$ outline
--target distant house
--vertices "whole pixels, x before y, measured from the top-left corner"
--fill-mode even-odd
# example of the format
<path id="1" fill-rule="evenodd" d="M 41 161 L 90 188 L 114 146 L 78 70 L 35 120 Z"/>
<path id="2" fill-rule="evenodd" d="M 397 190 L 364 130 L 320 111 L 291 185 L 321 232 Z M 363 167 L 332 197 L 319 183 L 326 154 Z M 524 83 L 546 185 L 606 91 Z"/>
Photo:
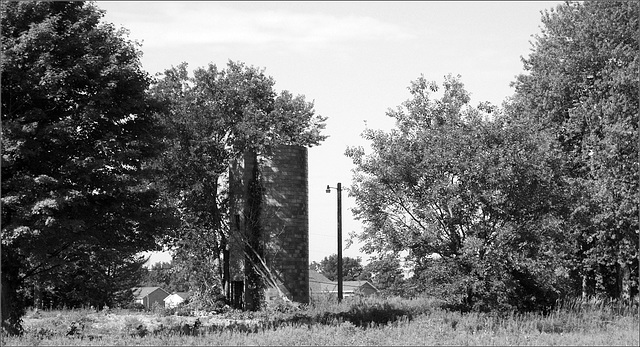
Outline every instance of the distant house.
<path id="1" fill-rule="evenodd" d="M 177 292 L 171 294 L 164 298 L 164 304 L 166 308 L 173 308 L 184 302 L 186 300 L 191 296 L 191 293 L 187 292 Z"/>
<path id="2" fill-rule="evenodd" d="M 378 289 L 369 282 L 367 281 L 343 281 L 343 296 L 346 297 L 354 295 L 358 293 L 362 294 L 365 296 L 373 295 L 378 293 Z M 337 292 L 337 283 L 336 285 L 336 294 Z"/>
<path id="3" fill-rule="evenodd" d="M 330 293 L 332 290 L 337 289 L 337 283 L 330 280 L 323 275 L 313 270 L 309 270 L 309 284 L 310 298 L 321 296 L 319 295 Z"/>
<path id="4" fill-rule="evenodd" d="M 337 296 L 338 290 L 338 285 L 336 281 L 332 281 L 328 279 L 323 275 L 313 270 L 309 270 L 309 283 L 310 297 L 313 298 L 325 294 L 333 294 Z M 366 296 L 378 293 L 378 289 L 367 281 L 343 281 L 343 297 L 349 297 L 357 294 L 361 294 Z"/>
<path id="5" fill-rule="evenodd" d="M 150 309 L 157 303 L 162 306 L 164 306 L 164 299 L 170 294 L 162 288 L 158 287 L 137 287 L 133 289 L 134 301 L 135 303 L 144 305 L 145 308 Z"/>

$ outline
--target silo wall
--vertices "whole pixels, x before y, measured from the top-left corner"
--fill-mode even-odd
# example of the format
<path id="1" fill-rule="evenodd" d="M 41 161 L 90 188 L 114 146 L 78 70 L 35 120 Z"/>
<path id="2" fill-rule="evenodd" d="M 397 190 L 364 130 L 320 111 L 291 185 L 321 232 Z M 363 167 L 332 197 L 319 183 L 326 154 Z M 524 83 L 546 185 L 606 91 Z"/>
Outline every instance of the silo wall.
<path id="1" fill-rule="evenodd" d="M 306 146 L 277 146 L 267 155 L 257 155 L 253 153 L 247 153 L 230 167 L 229 181 L 230 197 L 230 231 L 229 258 L 231 283 L 237 287 L 241 280 L 243 284 L 242 300 L 238 298 L 238 290 L 236 289 L 232 302 L 242 301 L 244 308 L 254 309 L 261 296 L 267 301 L 283 295 L 294 301 L 305 303 L 309 302 L 308 275 L 309 249 L 308 190 L 308 154 Z M 265 287 L 257 290 L 252 284 L 251 277 L 255 275 L 249 263 L 261 261 Z M 259 258 L 253 257 L 258 252 Z"/>

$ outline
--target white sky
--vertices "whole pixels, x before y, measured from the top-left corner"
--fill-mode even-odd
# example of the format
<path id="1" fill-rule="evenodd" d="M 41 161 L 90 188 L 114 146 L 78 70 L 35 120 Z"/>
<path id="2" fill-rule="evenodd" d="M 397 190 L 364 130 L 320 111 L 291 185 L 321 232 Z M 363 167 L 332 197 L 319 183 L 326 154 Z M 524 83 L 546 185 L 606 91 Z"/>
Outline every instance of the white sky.
<path id="1" fill-rule="evenodd" d="M 407 86 L 421 75 L 440 84 L 447 73 L 460 74 L 474 105 L 481 101 L 489 101 L 497 105 L 514 92 L 508 85 L 522 70 L 521 57 L 530 54 L 532 35 L 539 33 L 542 10 L 551 8 L 562 2 L 524 2 L 436 1 L 276 2 L 166 1 L 152 2 L 97 1 L 98 6 L 106 10 L 105 21 L 130 30 L 130 38 L 142 42 L 142 67 L 152 75 L 187 61 L 190 70 L 212 63 L 223 69 L 230 59 L 265 69 L 276 80 L 276 89 L 304 95 L 308 101 L 314 101 L 316 113 L 328 117 L 325 134 L 330 136 L 322 145 L 309 149 L 309 191 L 310 261 L 316 261 L 337 252 L 336 223 L 336 193 L 325 194 L 327 183 L 334 187 L 338 181 L 345 188 L 350 187 L 353 165 L 344 153 L 347 146 L 369 146 L 360 136 L 365 127 L 388 130 L 394 123 L 386 114 L 387 109 L 396 107 L 409 97 Z M 351 231 L 361 231 L 361 224 L 353 218 L 350 209 L 356 202 L 343 190 L 343 246 Z M 343 251 L 344 256 L 354 257 L 361 256 L 365 264 L 369 257 L 361 253 L 357 244 Z M 151 261 L 169 261 L 167 255 L 154 255 Z"/>

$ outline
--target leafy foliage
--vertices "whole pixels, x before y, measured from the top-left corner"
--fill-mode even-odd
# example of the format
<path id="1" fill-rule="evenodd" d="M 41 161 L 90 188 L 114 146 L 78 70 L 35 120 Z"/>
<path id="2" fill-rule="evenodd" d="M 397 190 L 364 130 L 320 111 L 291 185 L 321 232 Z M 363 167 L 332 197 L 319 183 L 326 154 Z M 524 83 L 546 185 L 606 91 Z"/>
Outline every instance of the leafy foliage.
<path id="1" fill-rule="evenodd" d="M 365 279 L 366 275 L 362 266 L 360 258 L 343 257 L 342 262 L 343 268 L 342 272 L 344 281 L 351 281 Z M 337 254 L 333 254 L 324 258 L 318 263 L 313 262 L 310 265 L 310 269 L 314 270 L 322 274 L 330 280 L 333 281 L 337 281 L 337 263 L 338 261 Z"/>
<path id="2" fill-rule="evenodd" d="M 521 310 L 546 309 L 559 297 L 578 294 L 628 299 L 637 293 L 639 176 L 638 171 L 638 6 L 632 2 L 569 2 L 543 14 L 542 34 L 535 37 L 531 55 L 523 60 L 526 72 L 515 81 L 516 93 L 500 110 L 486 103 L 470 108 L 468 95 L 457 78 L 445 77 L 443 96 L 431 101 L 431 94 L 439 91 L 438 85 L 421 78 L 412 83 L 409 89 L 413 97 L 388 115 L 396 119 L 396 128 L 389 132 L 366 129 L 362 136 L 372 142 L 372 154 L 366 155 L 363 148 L 349 148 L 346 153 L 356 165 L 352 192 L 358 204 L 354 214 L 366 224 L 364 232 L 358 235 L 368 253 L 397 253 L 406 250 L 415 275 L 408 283 L 408 291 L 426 291 L 448 297 L 458 308 L 484 310 L 517 308 Z"/>
<path id="3" fill-rule="evenodd" d="M 57 277 L 41 276 L 35 279 L 33 285 L 38 287 L 34 291 L 33 306 L 44 308 L 59 307 L 92 307 L 99 309 L 106 307 L 124 307 L 130 304 L 133 299 L 131 288 L 136 287 L 143 272 L 144 257 L 132 255 L 116 262 L 111 259 L 116 256 L 113 251 L 79 246 L 74 252 L 70 261 L 56 270 Z"/>
<path id="4" fill-rule="evenodd" d="M 441 99 L 431 100 L 430 94 L 439 91 L 438 85 L 421 77 L 411 84 L 410 91 L 413 97 L 396 110 L 389 111 L 388 115 L 396 119 L 396 128 L 388 132 L 367 129 L 362 136 L 371 141 L 373 153 L 365 155 L 363 148 L 348 148 L 347 153 L 356 165 L 351 193 L 356 199 L 355 216 L 364 222 L 366 228 L 358 237 L 364 244 L 364 251 L 383 254 L 409 251 L 408 260 L 417 264 L 434 255 L 446 259 L 452 273 L 460 273 L 461 277 L 452 291 L 459 292 L 460 306 L 481 309 L 518 307 L 522 309 L 533 309 L 547 304 L 563 289 L 560 278 L 567 269 L 562 246 L 566 242 L 559 230 L 559 209 L 562 205 L 562 197 L 558 195 L 554 167 L 559 164 L 543 150 L 551 145 L 544 132 L 532 132 L 529 124 L 514 121 L 508 113 L 500 113 L 490 105 L 481 103 L 477 109 L 468 105 L 469 97 L 458 77 L 447 76 L 443 84 L 444 88 Z M 558 275 L 546 275 L 547 265 L 557 269 Z"/>
<path id="5" fill-rule="evenodd" d="M 384 255 L 370 261 L 364 268 L 364 273 L 370 278 L 365 278 L 368 280 L 385 296 L 399 296 L 407 294 L 406 291 L 406 283 L 398 254 L 392 254 L 390 255 Z"/>
<path id="6" fill-rule="evenodd" d="M 168 110 L 163 116 L 162 121 L 171 131 L 171 135 L 166 141 L 167 150 L 157 164 L 165 174 L 163 185 L 166 199 L 175 207 L 182 224 L 165 243 L 175 251 L 175 265 L 179 272 L 187 273 L 191 289 L 203 292 L 202 298 L 218 296 L 223 286 L 222 255 L 228 244 L 228 220 L 227 181 L 228 169 L 232 161 L 247 151 L 267 154 L 274 144 L 289 144 L 312 146 L 318 144 L 327 137 L 320 134 L 326 118 L 314 114 L 313 104 L 305 101 L 303 96 L 294 96 L 286 90 L 277 95 L 273 88 L 275 81 L 260 69 L 249 67 L 242 63 L 230 61 L 225 69 L 219 69 L 214 65 L 196 69 L 190 77 L 185 63 L 168 69 L 152 88 L 153 94 L 161 100 Z"/>
<path id="7" fill-rule="evenodd" d="M 325 345 L 415 345 L 417 340 L 422 345 L 452 344 L 457 345 L 554 345 L 638 345 L 638 323 L 637 306 L 581 300 L 563 304 L 548 316 L 535 313 L 522 314 L 462 313 L 442 309 L 437 301 L 422 298 L 408 299 L 394 298 L 386 299 L 370 298 L 346 298 L 341 303 L 319 306 L 309 306 L 285 312 L 267 310 L 258 312 L 229 311 L 220 315 L 193 317 L 176 315 L 162 316 L 121 311 L 108 314 L 102 312 L 74 310 L 54 311 L 39 311 L 29 315 L 25 336 L 5 338 L 6 345 L 163 345 L 257 345 L 261 344 L 305 346 L 318 344 Z"/>
<path id="8" fill-rule="evenodd" d="M 140 68 L 140 53 L 134 43 L 126 39 L 126 32 L 99 21 L 103 13 L 92 4 L 80 2 L 2 2 L 2 16 L 2 147 L 2 306 L 3 327 L 17 333 L 25 298 L 24 288 L 31 281 L 39 281 L 57 286 L 66 281 L 81 281 L 96 288 L 116 287 L 128 281 L 113 269 L 135 265 L 135 253 L 156 248 L 156 237 L 170 224 L 162 216 L 158 193 L 150 183 L 154 173 L 145 163 L 162 149 L 157 140 L 162 134 L 153 117 L 155 105 L 145 92 L 151 80 Z M 93 274 L 66 270 L 94 265 Z M 107 290 L 99 304 L 112 303 Z"/>
<path id="9" fill-rule="evenodd" d="M 564 220 L 567 224 L 566 230 L 574 240 L 575 280 L 584 295 L 600 294 L 627 299 L 638 291 L 638 259 L 639 239 L 638 208 L 640 201 L 638 150 L 638 111 L 640 48 L 638 37 L 640 8 L 637 3 L 587 1 L 566 3 L 544 13 L 542 20 L 542 34 L 535 37 L 531 54 L 524 61 L 525 74 L 519 76 L 515 82 L 516 94 L 514 100 L 520 117 L 530 119 L 549 130 L 558 144 L 557 157 L 562 159 L 561 181 L 571 203 Z"/>
<path id="10" fill-rule="evenodd" d="M 169 292 L 188 292 L 189 290 L 188 274 L 183 272 L 178 271 L 178 267 L 174 266 L 173 261 L 168 262 L 160 262 L 154 263 L 150 268 L 143 268 L 142 280 L 138 282 L 138 286 L 159 286 Z"/>

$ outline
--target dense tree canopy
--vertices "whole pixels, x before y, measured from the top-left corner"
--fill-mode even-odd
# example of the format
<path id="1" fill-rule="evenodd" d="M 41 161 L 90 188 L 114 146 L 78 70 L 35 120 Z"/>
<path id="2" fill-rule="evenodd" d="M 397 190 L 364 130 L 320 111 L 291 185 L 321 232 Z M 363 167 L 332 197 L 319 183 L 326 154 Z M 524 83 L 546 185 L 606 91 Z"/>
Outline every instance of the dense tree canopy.
<path id="1" fill-rule="evenodd" d="M 129 284 L 120 268 L 141 263 L 136 255 L 139 251 L 156 249 L 156 237 L 167 224 L 158 206 L 158 194 L 150 184 L 151 170 L 144 164 L 162 148 L 157 140 L 162 137 L 153 117 L 154 107 L 147 94 L 150 78 L 140 67 L 140 53 L 135 44 L 126 38 L 126 33 L 100 21 L 102 13 L 95 5 L 81 2 L 1 2 L 3 55 L 1 63 L 2 98 L 2 307 L 3 327 L 17 333 L 23 305 L 29 294 L 25 287 L 30 281 L 65 288 L 73 278 L 95 288 L 94 297 L 100 297 L 96 305 L 113 305 L 114 296 L 104 291 L 121 291 Z M 73 270 L 80 266 L 93 273 Z"/>
<path id="2" fill-rule="evenodd" d="M 228 204 L 226 195 L 228 171 L 231 162 L 248 150 L 267 155 L 272 146 L 280 144 L 310 146 L 318 144 L 327 137 L 321 134 L 326 118 L 314 114 L 313 103 L 305 101 L 304 96 L 294 96 L 286 90 L 277 95 L 274 89 L 275 81 L 260 69 L 237 62 L 230 61 L 225 70 L 213 65 L 195 69 L 191 78 L 185 63 L 167 70 L 152 88 L 153 94 L 164 103 L 169 111 L 163 116 L 163 122 L 171 131 L 172 136 L 167 139 L 167 150 L 158 164 L 165 174 L 163 181 L 167 199 L 178 208 L 181 224 L 167 244 L 175 251 L 175 266 L 190 274 L 191 288 L 198 292 L 193 300 L 201 299 L 212 306 L 222 290 L 222 255 L 228 243 L 227 216 Z"/>
<path id="3" fill-rule="evenodd" d="M 411 262 L 418 262 L 434 255 L 451 260 L 451 273 L 460 273 L 461 277 L 450 292 L 470 308 L 487 304 L 507 307 L 528 305 L 527 299 L 520 300 L 523 291 L 539 291 L 529 294 L 532 300 L 541 303 L 550 298 L 547 292 L 558 291 L 555 277 L 547 278 L 544 267 L 552 264 L 561 275 L 564 270 L 562 246 L 565 241 L 560 233 L 557 207 L 563 200 L 557 195 L 554 158 L 543 151 L 551 145 L 544 133 L 532 132 L 529 124 L 519 124 L 487 103 L 475 108 L 468 105 L 469 97 L 458 77 L 448 76 L 443 83 L 444 88 L 441 99 L 431 100 L 431 94 L 440 91 L 436 83 L 420 78 L 409 87 L 412 98 L 396 110 L 391 110 L 388 115 L 396 119 L 396 128 L 388 132 L 367 129 L 363 136 L 372 142 L 372 153 L 367 155 L 362 148 L 349 148 L 347 152 L 356 165 L 351 193 L 356 199 L 355 216 L 364 222 L 365 228 L 359 236 L 366 252 L 383 254 L 408 251 Z M 527 282 L 540 282 L 532 286 Z"/>
<path id="4" fill-rule="evenodd" d="M 543 14 L 542 34 L 535 37 L 531 54 L 524 61 L 526 73 L 516 78 L 514 97 L 507 100 L 501 109 L 482 103 L 476 108 L 470 107 L 468 95 L 457 78 L 446 77 L 441 99 L 432 100 L 430 96 L 440 88 L 421 77 L 410 85 L 411 99 L 387 114 L 396 119 L 396 128 L 388 132 L 367 129 L 362 136 L 372 142 L 371 154 L 356 146 L 347 150 L 355 165 L 352 193 L 358 203 L 354 214 L 365 223 L 365 230 L 357 235 L 364 244 L 363 251 L 382 254 L 406 251 L 415 276 L 407 283 L 414 290 L 427 290 L 427 286 L 443 288 L 438 292 L 460 307 L 470 309 L 516 308 L 525 310 L 544 308 L 560 296 L 594 294 L 626 299 L 638 292 L 638 208 L 639 204 L 638 147 L 638 87 L 639 79 L 638 18 L 640 6 L 632 2 L 595 2 L 565 3 Z"/>
<path id="5" fill-rule="evenodd" d="M 190 290 L 188 278 L 189 274 L 188 273 L 180 272 L 178 267 L 174 266 L 173 261 L 168 262 L 157 262 L 147 268 L 142 268 L 142 276 L 138 283 L 139 286 L 157 286 L 161 287 L 168 292 L 189 292 Z"/>
<path id="6" fill-rule="evenodd" d="M 392 253 L 390 254 L 383 254 L 373 259 L 364 267 L 362 279 L 367 280 L 371 283 L 378 289 L 380 294 L 390 296 L 400 296 L 407 295 L 405 279 L 399 255 Z"/>
<path id="7" fill-rule="evenodd" d="M 343 268 L 342 272 L 344 281 L 351 281 L 363 279 L 365 275 L 363 266 L 362 266 L 360 258 L 343 257 L 342 262 Z M 310 269 L 314 270 L 322 274 L 330 280 L 333 281 L 337 281 L 337 260 L 338 262 L 337 254 L 333 254 L 322 259 L 320 263 L 312 262 L 310 265 Z"/>
<path id="8" fill-rule="evenodd" d="M 227 182 L 229 165 L 247 150 L 267 156 L 273 146 L 282 144 L 312 146 L 322 143 L 326 118 L 315 114 L 313 103 L 286 91 L 276 93 L 274 80 L 261 69 L 231 61 L 222 69 L 212 64 L 189 72 L 185 63 L 167 70 L 155 80 L 141 69 L 139 45 L 128 40 L 126 31 L 100 21 L 103 13 L 91 2 L 9 2 L 0 2 L 2 58 L 0 62 L 2 122 L 1 196 L 2 326 L 8 333 L 19 333 L 21 317 L 27 304 L 112 306 L 130 301 L 130 288 L 141 283 L 170 283 L 177 290 L 194 290 L 193 301 L 204 306 L 217 304 L 223 289 L 222 256 L 229 245 Z M 459 77 L 446 76 L 441 86 L 422 77 L 410 83 L 410 99 L 388 113 L 397 123 L 391 131 L 366 129 L 362 136 L 371 143 L 371 150 L 350 146 L 345 153 L 355 165 L 351 194 L 356 200 L 355 216 L 365 224 L 358 236 L 365 252 L 378 257 L 363 268 L 359 259 L 345 258 L 345 279 L 368 279 L 387 294 L 438 294 L 460 309 L 545 309 L 561 296 L 583 294 L 625 299 L 638 293 L 640 177 L 639 168 L 640 5 L 636 2 L 588 1 L 566 3 L 542 14 L 542 33 L 534 37 L 531 54 L 523 60 L 525 73 L 515 78 L 515 94 L 499 108 L 483 102 L 474 107 Z M 175 253 L 170 272 L 156 267 L 145 276 L 139 251 L 158 250 L 161 244 Z M 335 279 L 335 254 L 315 265 L 330 279 Z M 402 253 L 414 277 L 405 280 L 400 266 Z"/>
<path id="9" fill-rule="evenodd" d="M 561 149 L 555 154 L 563 160 L 562 182 L 565 190 L 570 192 L 572 202 L 565 222 L 571 225 L 567 230 L 575 239 L 576 270 L 583 279 L 582 290 L 584 294 L 603 294 L 615 297 L 629 297 L 633 286 L 637 292 L 640 189 L 639 162 L 639 122 L 640 44 L 639 27 L 640 7 L 637 2 L 589 1 L 583 3 L 571 2 L 543 14 L 541 35 L 535 37 L 531 54 L 524 61 L 525 74 L 519 76 L 514 84 L 516 89 L 514 103 L 518 109 L 519 117 L 531 119 L 550 131 Z"/>

